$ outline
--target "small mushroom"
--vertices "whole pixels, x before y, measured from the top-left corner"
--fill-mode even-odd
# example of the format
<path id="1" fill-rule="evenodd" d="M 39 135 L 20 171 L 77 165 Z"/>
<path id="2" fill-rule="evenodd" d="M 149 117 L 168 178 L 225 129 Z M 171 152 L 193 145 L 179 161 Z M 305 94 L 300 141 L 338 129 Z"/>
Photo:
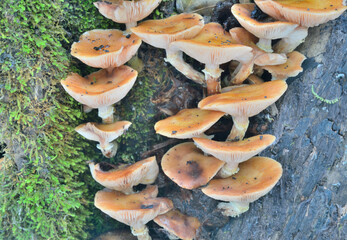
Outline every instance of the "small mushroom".
<path id="1" fill-rule="evenodd" d="M 136 53 L 142 42 L 140 38 L 133 34 L 126 36 L 124 36 L 122 31 L 115 29 L 108 30 L 96 29 L 83 33 L 80 37 L 79 41 L 72 44 L 71 51 L 71 55 L 77 58 L 89 66 L 97 68 L 101 68 L 106 69 L 109 75 L 111 75 L 115 67 L 118 67 L 124 64 L 132 58 Z"/>
<path id="2" fill-rule="evenodd" d="M 300 52 L 294 51 L 295 52 L 288 53 L 287 56 L 288 58 L 286 62 L 282 64 L 278 65 L 269 66 L 269 65 L 259 67 L 266 70 L 272 75 L 272 80 L 275 80 L 280 79 L 285 80 L 290 77 L 294 77 L 298 75 L 299 73 L 303 71 L 303 69 L 301 66 L 306 57 L 302 54 Z"/>
<path id="3" fill-rule="evenodd" d="M 261 135 L 248 138 L 241 141 L 233 142 L 222 142 L 214 141 L 209 139 L 197 138 L 193 138 L 195 145 L 199 148 L 204 152 L 213 156 L 226 163 L 219 172 L 218 176 L 224 178 L 231 176 L 239 171 L 238 165 L 242 162 L 246 161 L 252 157 L 256 155 L 262 151 L 270 145 L 276 140 L 276 136 L 269 135 Z"/>
<path id="4" fill-rule="evenodd" d="M 217 23 L 208 23 L 203 28 L 198 35 L 191 39 L 179 40 L 171 43 L 170 48 L 179 50 L 184 52 L 189 56 L 205 64 L 205 68 L 203 71 L 205 74 L 205 78 L 207 85 L 207 94 L 210 95 L 220 93 L 221 89 L 220 80 L 221 73 L 224 71 L 219 68 L 219 65 L 233 60 L 237 60 L 245 65 L 238 71 L 245 75 L 250 74 L 252 70 L 248 64 L 253 57 L 252 48 L 237 43 L 228 32 L 224 31 L 223 27 Z"/>
<path id="5" fill-rule="evenodd" d="M 282 176 L 282 168 L 281 164 L 271 158 L 263 157 L 254 157 L 240 164 L 240 171 L 236 174 L 230 177 L 222 179 L 213 179 L 206 187 L 202 188 L 202 192 L 208 196 L 217 200 L 226 201 L 229 203 L 220 203 L 217 207 L 223 211 L 223 215 L 228 216 L 235 217 L 249 210 L 249 203 L 253 202 L 265 195 L 273 188 Z"/>
<path id="6" fill-rule="evenodd" d="M 260 48 L 255 44 L 258 39 L 246 30 L 242 28 L 232 28 L 229 32 L 234 39 L 240 44 L 251 47 L 253 50 L 254 57 L 250 60 L 249 64 L 252 69 L 254 64 L 261 66 L 270 65 L 277 65 L 285 63 L 288 60 L 285 54 L 270 53 L 265 51 Z M 232 78 L 232 84 L 240 84 L 249 77 L 249 74 L 243 75 L 238 74 Z M 242 66 L 237 67 L 242 69 Z M 244 63 L 240 63 L 241 66 Z M 233 72 L 237 72 L 237 70 Z"/>
<path id="7" fill-rule="evenodd" d="M 112 142 L 124 133 L 130 126 L 132 122 L 124 121 L 119 121 L 111 124 L 100 124 L 91 122 L 84 124 L 82 124 L 75 128 L 76 133 L 77 132 L 86 138 L 90 140 L 99 142 L 96 148 L 100 149 L 105 157 L 111 158 L 115 156 L 118 148 L 117 143 Z"/>
<path id="8" fill-rule="evenodd" d="M 190 240 L 195 239 L 197 230 L 198 230 L 201 224 L 197 218 L 188 216 L 181 213 L 180 211 L 176 210 L 172 210 L 164 214 L 160 215 L 155 218 L 154 217 L 154 222 L 165 229 L 169 234 L 169 238 L 172 239 L 178 239 L 175 237 L 177 237 L 184 240 Z"/>
<path id="9" fill-rule="evenodd" d="M 181 187 L 187 189 L 194 189 L 204 185 L 208 183 L 217 173 L 224 164 L 225 163 L 214 157 L 209 156 L 205 156 L 203 152 L 199 149 L 191 141 L 186 143 L 178 144 L 169 150 L 163 157 L 161 163 L 163 171 L 169 178 Z"/>
<path id="10" fill-rule="evenodd" d="M 189 39 L 197 35 L 204 26 L 204 22 L 203 17 L 198 14 L 188 13 L 184 13 L 177 15 L 164 19 L 156 20 L 150 20 L 140 23 L 139 26 L 132 28 L 131 31 L 138 36 L 145 42 L 157 48 L 165 49 L 166 53 L 165 61 L 168 62 L 188 78 L 200 84 L 204 85 L 204 76 L 184 61 L 182 51 L 175 50 L 169 47 L 172 42 L 183 39 Z"/>
<path id="11" fill-rule="evenodd" d="M 140 240 L 152 240 L 148 233 L 148 229 L 145 224 L 153 219 L 157 216 L 165 213 L 172 209 L 173 205 L 172 201 L 167 198 L 156 198 L 158 191 L 157 186 L 148 186 L 147 188 L 139 193 L 128 195 L 126 195 L 120 192 L 109 190 L 101 190 L 96 193 L 94 201 L 94 205 L 109 216 L 131 227 L 132 234 Z"/>
<path id="12" fill-rule="evenodd" d="M 96 164 L 93 162 L 89 163 L 90 170 L 93 177 L 96 181 L 105 187 L 111 189 L 115 190 L 120 191 L 126 194 L 130 194 L 134 193 L 132 187 L 141 184 L 152 184 L 156 179 L 159 172 L 159 168 L 156 161 L 156 157 L 151 157 L 146 159 L 139 161 L 134 164 L 130 165 L 124 165 L 124 164 L 116 166 L 112 164 L 104 163 L 100 163 Z"/>
<path id="13" fill-rule="evenodd" d="M 207 130 L 221 118 L 225 114 L 222 112 L 206 110 L 196 108 L 194 109 L 184 109 L 179 112 L 175 115 L 159 121 L 156 123 L 154 127 L 157 133 L 170 138 L 185 139 L 196 137 L 208 137 L 203 133 Z"/>
<path id="14" fill-rule="evenodd" d="M 281 20 L 288 21 L 299 25 L 307 28 L 317 26 L 339 17 L 347 8 L 344 4 L 344 0 L 302 0 L 298 1 L 280 0 L 282 1 L 274 0 L 255 0 L 255 2 L 262 11 L 276 19 Z"/>
<path id="15" fill-rule="evenodd" d="M 293 34 L 293 32 L 298 26 L 297 24 L 285 21 L 267 21 L 265 22 L 259 21 L 251 17 L 252 12 L 255 8 L 255 4 L 234 4 L 231 9 L 233 15 L 243 27 L 253 34 L 259 38 L 259 42 L 256 44 L 259 48 L 267 52 L 272 52 L 271 41 L 273 39 L 278 39 L 285 38 Z M 302 42 L 302 39 L 298 40 L 299 44 L 298 45 Z M 306 30 L 306 36 L 303 37 L 304 40 L 307 35 L 307 31 Z"/>
<path id="16" fill-rule="evenodd" d="M 139 21 L 150 15 L 155 8 L 157 8 L 162 0 L 136 0 L 132 1 L 122 0 L 109 0 L 103 1 L 94 2 L 95 7 L 97 7 L 100 13 L 107 18 L 112 20 L 118 23 L 126 23 L 126 34 L 131 33 L 131 28 L 136 26 L 138 21 Z"/>
<path id="17" fill-rule="evenodd" d="M 82 77 L 76 73 L 72 73 L 65 79 L 61 80 L 61 83 L 67 93 L 77 101 L 85 105 L 89 108 L 97 108 L 99 117 L 103 119 L 104 123 L 113 123 L 113 117 L 114 109 L 112 105 L 118 102 L 125 97 L 135 83 L 138 74 L 137 71 L 127 66 L 122 66 L 115 69 L 110 76 L 104 69 L 84 77 Z"/>
<path id="18" fill-rule="evenodd" d="M 226 141 L 242 140 L 249 125 L 249 118 L 257 114 L 278 100 L 284 93 L 288 87 L 285 81 L 281 80 L 275 80 L 277 81 L 265 82 L 265 83 L 235 88 L 228 92 L 207 97 L 199 102 L 198 107 L 202 109 L 220 111 L 224 112 L 232 116 L 234 125 Z"/>
<path id="19" fill-rule="evenodd" d="M 99 236 L 93 240 L 134 240 L 138 239 L 136 237 L 132 235 L 130 231 L 122 230 L 118 230 L 116 231 L 108 232 Z"/>

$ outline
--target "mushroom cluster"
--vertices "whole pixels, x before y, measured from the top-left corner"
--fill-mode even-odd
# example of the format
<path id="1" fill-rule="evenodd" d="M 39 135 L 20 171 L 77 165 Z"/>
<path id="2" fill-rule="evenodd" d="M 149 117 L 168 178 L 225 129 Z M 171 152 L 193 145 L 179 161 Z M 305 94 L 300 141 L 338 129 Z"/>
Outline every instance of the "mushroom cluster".
<path id="1" fill-rule="evenodd" d="M 285 79 L 298 75 L 302 70 L 301 65 L 306 56 L 294 50 L 307 36 L 309 28 L 339 17 L 346 9 L 342 0 L 319 1 L 315 0 L 291 1 L 257 0 L 253 3 L 234 4 L 230 10 L 243 28 L 232 28 L 227 33 L 219 23 L 205 23 L 201 15 L 194 13 L 184 13 L 164 19 L 144 21 L 137 26 L 137 22 L 146 17 L 160 4 L 161 0 L 138 0 L 134 1 L 118 0 L 102 1 L 94 3 L 102 15 L 116 22 L 126 24 L 126 32 L 115 29 L 109 30 L 92 30 L 83 34 L 78 41 L 71 46 L 71 54 L 89 66 L 103 69 L 84 77 L 73 72 L 61 82 L 65 90 L 75 99 L 83 105 L 86 112 L 98 108 L 98 116 L 102 118 L 103 124 L 91 122 L 79 125 L 75 130 L 87 139 L 99 142 L 97 146 L 106 157 L 110 158 L 116 155 L 117 145 L 114 140 L 125 132 L 132 124 L 127 121 L 114 121 L 114 104 L 124 98 L 136 81 L 138 71 L 123 65 L 134 56 L 143 41 L 157 48 L 166 49 L 166 60 L 185 76 L 206 88 L 207 96 L 198 103 L 197 108 L 183 109 L 175 115 L 159 121 L 154 126 L 155 132 L 169 138 L 192 139 L 192 141 L 178 144 L 167 151 L 161 160 L 162 169 L 165 175 L 182 188 L 189 189 L 201 188 L 202 192 L 212 198 L 222 201 L 218 206 L 224 215 L 234 217 L 247 211 L 250 203 L 267 194 L 276 184 L 282 176 L 282 165 L 271 158 L 255 156 L 276 141 L 276 137 L 268 134 L 246 137 L 249 119 L 275 103 L 284 94 L 288 87 Z M 146 223 L 153 220 L 167 231 L 169 235 L 185 239 L 194 239 L 200 223 L 196 218 L 187 216 L 174 209 L 171 199 L 158 197 L 158 187 L 154 185 L 160 169 L 154 156 L 130 165 L 88 162 L 92 177 L 105 188 L 95 194 L 95 206 L 111 217 L 130 226 L 132 234 L 142 240 L 151 240 Z M 234 123 L 225 141 L 212 140 L 214 136 L 208 136 L 204 133 L 225 115 L 230 115 Z M 231 71 L 229 86 L 222 89 L 221 78 L 223 70 L 220 65 L 228 63 Z M 183 53 L 205 64 L 205 69 L 201 73 L 183 59 Z M 264 70 L 272 74 L 272 81 L 265 81 L 260 77 Z M 136 193 L 132 187 L 140 184 L 148 185 L 145 189 Z M 256 17 L 254 13 L 264 11 L 261 18 Z M 273 46 L 272 39 L 281 39 Z"/>

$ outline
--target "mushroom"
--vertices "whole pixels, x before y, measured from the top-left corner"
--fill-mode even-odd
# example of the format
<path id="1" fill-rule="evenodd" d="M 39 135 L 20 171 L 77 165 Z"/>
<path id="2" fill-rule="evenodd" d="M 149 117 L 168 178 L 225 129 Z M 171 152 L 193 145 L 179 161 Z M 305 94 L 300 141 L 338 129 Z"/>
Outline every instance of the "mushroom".
<path id="1" fill-rule="evenodd" d="M 288 21 L 299 25 L 307 28 L 317 26 L 339 17 L 347 8 L 344 4 L 344 0 L 305 0 L 295 1 L 283 0 L 279 1 L 269 0 L 255 0 L 255 2 L 262 11 L 274 18 L 280 20 Z"/>
<path id="2" fill-rule="evenodd" d="M 300 52 L 294 51 L 295 52 L 288 53 L 287 56 L 288 58 L 286 62 L 282 64 L 278 65 L 270 66 L 271 65 L 261 66 L 261 68 L 267 70 L 272 76 L 272 80 L 275 80 L 280 79 L 285 80 L 290 77 L 294 77 L 298 75 L 299 73 L 303 71 L 303 69 L 301 66 L 306 57 L 302 54 Z"/>
<path id="3" fill-rule="evenodd" d="M 108 124 L 100 124 L 92 122 L 82 124 L 75 128 L 75 131 L 82 135 L 84 137 L 90 140 L 99 142 L 96 148 L 100 149 L 104 156 L 110 158 L 115 156 L 118 148 L 117 143 L 113 142 L 116 139 L 123 134 L 129 128 L 132 123 L 127 121 L 119 121 L 114 123 Z"/>
<path id="4" fill-rule="evenodd" d="M 225 114 L 222 112 L 206 110 L 195 108 L 193 109 L 184 109 L 179 112 L 175 115 L 159 121 L 154 126 L 156 133 L 170 138 L 185 139 L 196 137 L 208 137 L 203 133 L 207 130 L 221 118 Z"/>
<path id="5" fill-rule="evenodd" d="M 261 66 L 270 65 L 276 65 L 285 63 L 287 60 L 287 58 L 285 54 L 268 53 L 260 48 L 255 44 L 257 42 L 257 38 L 243 28 L 232 28 L 229 32 L 233 38 L 234 39 L 240 44 L 251 47 L 253 50 L 254 56 L 247 65 L 248 64 L 250 65 L 252 69 L 254 64 Z M 246 80 L 249 75 L 250 74 L 246 75 L 243 76 L 239 75 L 238 74 L 238 78 L 233 78 L 232 81 L 233 84 L 239 84 Z M 241 66 L 244 63 L 240 63 Z M 242 66 L 238 67 L 242 69 Z"/>
<path id="6" fill-rule="evenodd" d="M 118 102 L 125 97 L 135 83 L 138 74 L 137 71 L 127 66 L 122 66 L 117 68 L 109 76 L 104 69 L 84 77 L 82 77 L 76 73 L 71 73 L 65 80 L 61 80 L 61 84 L 69 95 L 73 97 L 77 101 L 89 107 L 87 108 L 97 108 L 99 117 L 101 117 L 105 123 L 113 123 L 113 117 L 114 109 L 112 105 Z"/>
<path id="7" fill-rule="evenodd" d="M 197 218 L 188 216 L 181 213 L 180 211 L 176 210 L 172 210 L 164 214 L 160 215 L 153 219 L 153 221 L 163 228 L 168 232 L 170 236 L 168 237 L 171 239 L 176 239 L 176 236 L 177 237 L 184 240 L 191 240 L 195 238 L 196 237 L 196 233 L 199 228 L 201 224 Z"/>
<path id="8" fill-rule="evenodd" d="M 93 162 L 89 162 L 90 171 L 94 179 L 99 183 L 105 187 L 114 190 L 120 191 L 126 194 L 130 194 L 134 193 L 132 187 L 141 184 L 152 184 L 156 179 L 159 172 L 159 168 L 156 161 L 156 157 L 151 157 L 146 159 L 139 161 L 131 165 L 127 165 L 123 164 L 116 166 L 112 164 L 106 163 L 100 163 L 96 164 Z"/>
<path id="9" fill-rule="evenodd" d="M 284 93 L 288 87 L 285 81 L 281 80 L 275 80 L 277 81 L 265 82 L 265 83 L 235 88 L 228 92 L 207 97 L 199 102 L 198 107 L 202 109 L 220 111 L 224 112 L 232 116 L 234 125 L 226 141 L 242 140 L 249 125 L 249 118 L 257 114 L 278 100 Z"/>
<path id="10" fill-rule="evenodd" d="M 148 233 L 148 229 L 145 224 L 153 219 L 157 216 L 165 213 L 172 209 L 173 205 L 172 201 L 167 198 L 156 198 L 158 191 L 157 186 L 148 186 L 146 189 L 138 193 L 127 195 L 120 192 L 109 190 L 101 190 L 96 193 L 94 201 L 94 205 L 109 216 L 131 227 L 132 234 L 140 240 L 152 240 Z"/>
<path id="11" fill-rule="evenodd" d="M 186 143 L 178 144 L 169 150 L 163 157 L 161 163 L 162 168 L 164 173 L 173 181 L 181 187 L 187 189 L 193 189 L 197 188 L 206 184 L 216 175 L 219 170 L 225 163 L 214 157 L 209 156 L 205 156 L 203 152 L 199 149 L 191 142 Z"/>
<path id="12" fill-rule="evenodd" d="M 138 239 L 129 232 L 129 231 L 122 230 L 118 230 L 116 231 L 108 232 L 99 236 L 93 240 L 134 240 Z"/>
<path id="13" fill-rule="evenodd" d="M 94 2 L 95 7 L 97 7 L 100 13 L 107 18 L 115 22 L 120 23 L 126 23 L 126 34 L 131 33 L 130 28 L 137 26 L 137 21 L 139 21 L 150 15 L 155 8 L 157 8 L 162 0 L 136 0 L 132 1 L 120 0 L 106 0 L 108 1 L 101 0 L 103 1 Z"/>
<path id="14" fill-rule="evenodd" d="M 184 52 L 189 56 L 205 64 L 205 68 L 203 71 L 205 74 L 205 79 L 207 83 L 207 91 L 208 95 L 219 94 L 221 90 L 220 81 L 220 77 L 223 70 L 219 69 L 219 65 L 228 62 L 232 60 L 236 60 L 242 63 L 245 63 L 239 71 L 239 74 L 248 75 L 252 72 L 251 66 L 247 65 L 253 57 L 252 48 L 238 44 L 231 36 L 228 32 L 225 32 L 222 26 L 217 23 L 208 23 L 203 28 L 198 35 L 191 39 L 174 41 L 170 44 L 170 48 L 180 50 Z"/>
<path id="15" fill-rule="evenodd" d="M 106 69 L 109 75 L 111 75 L 115 67 L 118 67 L 124 64 L 132 58 L 136 53 L 142 42 L 140 38 L 133 34 L 132 35 L 124 36 L 122 31 L 116 29 L 106 30 L 96 29 L 83 33 L 80 37 L 79 41 L 72 44 L 71 51 L 71 55 L 77 58 L 89 66 L 97 68 L 101 68 Z"/>
<path id="16" fill-rule="evenodd" d="M 277 139 L 274 135 L 265 135 L 261 135 L 248 138 L 241 141 L 233 142 L 222 142 L 214 141 L 209 139 L 197 138 L 193 138 L 195 145 L 199 148 L 204 152 L 213 156 L 226 163 L 219 172 L 218 176 L 224 178 L 231 176 L 239 171 L 238 164 L 245 161 L 256 155 L 262 151 L 270 145 Z"/>
<path id="17" fill-rule="evenodd" d="M 212 180 L 206 187 L 202 188 L 202 192 L 208 196 L 217 200 L 226 201 L 230 203 L 219 203 L 217 208 L 223 210 L 223 215 L 228 216 L 235 217 L 249 210 L 249 203 L 253 202 L 265 195 L 273 188 L 282 176 L 282 168 L 281 164 L 271 158 L 263 157 L 254 157 L 240 164 L 240 171 L 236 174 L 228 178 Z"/>
<path id="18" fill-rule="evenodd" d="M 293 23 L 285 21 L 268 21 L 262 22 L 255 19 L 251 17 L 252 11 L 254 11 L 256 4 L 234 4 L 231 9 L 232 13 L 241 25 L 250 32 L 259 38 L 259 42 L 256 44 L 259 48 L 267 52 L 273 52 L 271 45 L 271 39 L 285 39 L 280 43 L 282 52 L 286 53 L 291 51 L 295 49 L 299 44 L 303 42 L 306 37 L 308 33 L 307 28 L 299 27 L 298 24 Z"/>
<path id="19" fill-rule="evenodd" d="M 131 29 L 132 32 L 138 36 L 145 42 L 157 48 L 165 49 L 166 53 L 165 61 L 168 62 L 188 78 L 200 84 L 205 85 L 203 74 L 193 69 L 194 68 L 184 61 L 182 51 L 175 50 L 169 47 L 171 42 L 183 39 L 189 39 L 197 35 L 203 27 L 204 25 L 203 17 L 198 14 L 188 13 L 183 13 L 165 19 L 155 20 L 150 20 L 143 22 L 138 26 Z"/>

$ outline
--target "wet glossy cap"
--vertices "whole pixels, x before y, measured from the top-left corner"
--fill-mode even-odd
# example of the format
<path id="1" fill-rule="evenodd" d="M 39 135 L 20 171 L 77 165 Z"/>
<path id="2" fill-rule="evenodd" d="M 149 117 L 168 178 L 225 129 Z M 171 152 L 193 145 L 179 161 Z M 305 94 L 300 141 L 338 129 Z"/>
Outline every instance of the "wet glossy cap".
<path id="1" fill-rule="evenodd" d="M 231 37 L 229 33 L 225 31 L 221 25 L 217 23 L 207 23 L 203 28 L 195 37 L 190 39 L 184 40 L 179 40 L 172 43 L 170 45 L 173 49 L 177 49 L 182 51 L 186 53 L 186 54 L 202 63 L 209 65 L 219 65 L 228 62 L 232 60 L 237 60 L 241 62 L 248 62 L 253 56 L 251 47 L 244 46 L 239 44 Z"/>
<path id="2" fill-rule="evenodd" d="M 90 140 L 99 142 L 102 148 L 106 143 L 109 143 L 113 141 L 123 134 L 130 126 L 133 123 L 126 121 L 117 121 L 117 122 L 109 124 L 100 124 L 92 122 L 82 124 L 75 128 L 75 131 L 82 135 L 84 137 Z"/>
<path id="3" fill-rule="evenodd" d="M 300 26 L 307 27 L 313 27 L 325 23 L 329 21 L 337 18 L 347 9 L 343 0 L 302 0 L 298 1 L 288 0 L 255 0 L 255 2 L 263 12 L 264 12 L 276 19 L 283 20 L 299 24 Z"/>
<path id="4" fill-rule="evenodd" d="M 159 6 L 161 0 L 136 0 L 132 1 L 120 0 L 106 0 L 102 1 L 94 2 L 94 4 L 98 9 L 101 14 L 107 18 L 119 23 L 125 23 L 136 22 L 141 20 L 150 15 L 155 8 Z"/>
<path id="5" fill-rule="evenodd" d="M 238 163 L 243 162 L 249 159 L 262 151 L 270 145 L 276 140 L 276 136 L 264 134 L 266 135 L 261 135 L 248 138 L 241 141 L 231 142 L 220 142 L 202 138 L 193 138 L 196 145 L 199 148 L 204 152 L 213 156 L 227 163 Z"/>
<path id="6" fill-rule="evenodd" d="M 288 87 L 285 81 L 281 80 L 276 80 L 259 84 L 241 87 L 233 89 L 230 91 L 225 93 L 213 95 L 206 98 L 199 102 L 198 107 L 202 109 L 221 111 L 234 116 L 245 116 L 250 117 L 255 115 L 262 111 L 269 106 L 278 100 L 284 93 Z"/>
<path id="7" fill-rule="evenodd" d="M 271 158 L 263 157 L 254 157 L 249 160 L 244 162 L 239 165 L 240 171 L 236 174 L 230 177 L 222 179 L 215 179 L 210 182 L 207 187 L 202 188 L 203 193 L 214 199 L 225 201 L 242 202 L 252 202 L 267 194 L 276 184 L 282 176 L 282 168 L 281 164 Z"/>
<path id="8" fill-rule="evenodd" d="M 135 54 L 140 46 L 142 41 L 137 36 L 133 34 L 126 36 L 124 36 L 122 31 L 114 29 L 106 30 L 97 29 L 86 32 L 80 36 L 79 41 L 72 44 L 71 51 L 71 55 L 77 58 L 86 64 L 93 67 L 106 69 L 104 68 L 118 67 L 124 64 L 132 58 Z"/>
<path id="9" fill-rule="evenodd" d="M 264 22 L 260 22 L 252 18 L 251 14 L 255 7 L 255 4 L 234 4 L 231 9 L 232 13 L 241 25 L 250 32 L 259 38 L 268 39 L 277 39 L 285 37 L 293 31 L 298 25 L 294 23 L 281 21 Z"/>
<path id="10" fill-rule="evenodd" d="M 172 138 L 185 139 L 200 135 L 207 130 L 221 118 L 224 114 L 223 112 L 203 110 L 196 108 L 194 109 L 186 109 L 182 110 L 175 115 L 167 118 L 163 120 L 157 122 L 154 127 L 157 133 L 167 137 Z"/>
<path id="11" fill-rule="evenodd" d="M 182 188 L 191 189 L 197 188 L 206 184 L 214 177 L 219 170 L 225 163 L 214 157 L 209 156 L 205 156 L 202 151 L 195 146 L 193 142 L 188 142 L 177 145 L 169 150 L 163 157 L 161 163 L 163 171 L 168 177 Z"/>
<path id="12" fill-rule="evenodd" d="M 184 240 L 191 240 L 195 238 L 196 236 L 196 232 L 200 226 L 201 225 L 198 219 L 197 218 L 188 216 L 181 213 L 180 211 L 176 210 L 172 210 L 162 215 L 157 216 L 154 220 L 155 224 L 156 223 L 170 233 Z"/>
<path id="13" fill-rule="evenodd" d="M 76 73 L 72 73 L 65 79 L 60 81 L 64 88 L 75 100 L 92 108 L 97 108 L 111 105 L 119 101 L 126 96 L 134 84 L 138 75 L 137 71 L 127 66 L 122 66 L 115 69 L 110 77 L 106 70 L 101 70 L 84 77 L 81 76 Z"/>
<path id="14" fill-rule="evenodd" d="M 98 208 L 103 212 L 120 222 L 121 222 L 134 228 L 140 228 L 148 222 L 155 218 L 157 216 L 165 213 L 172 209 L 173 205 L 172 201 L 166 198 L 156 198 L 157 193 L 158 195 L 158 190 L 156 186 L 149 186 L 144 190 L 139 193 L 132 194 L 130 195 L 126 195 L 120 192 L 109 190 L 101 190 L 96 193 L 94 201 L 94 205 Z"/>
<path id="15" fill-rule="evenodd" d="M 295 52 L 288 53 L 287 56 L 287 60 L 284 64 L 269 66 L 271 65 L 263 66 L 261 68 L 266 70 L 271 73 L 273 79 L 281 79 L 285 80 L 290 77 L 294 77 L 298 75 L 299 73 L 303 71 L 303 69 L 301 66 L 306 57 L 302 54 L 300 52 L 294 51 Z"/>
<path id="16" fill-rule="evenodd" d="M 155 180 L 159 172 L 159 168 L 155 157 L 151 157 L 146 159 L 139 161 L 131 165 L 122 165 L 116 166 L 111 164 L 105 163 L 100 163 L 96 164 L 92 162 L 89 163 L 90 170 L 93 177 L 96 181 L 105 187 L 111 189 L 119 191 L 126 193 L 132 193 L 132 187 L 141 184 L 152 184 Z"/>
<path id="17" fill-rule="evenodd" d="M 203 17 L 199 14 L 187 13 L 184 13 L 164 19 L 156 20 L 150 20 L 140 23 L 137 27 L 131 28 L 131 31 L 138 36 L 145 42 L 157 48 L 167 49 L 171 42 L 183 39 L 189 39 L 197 35 L 203 27 L 204 25 Z"/>

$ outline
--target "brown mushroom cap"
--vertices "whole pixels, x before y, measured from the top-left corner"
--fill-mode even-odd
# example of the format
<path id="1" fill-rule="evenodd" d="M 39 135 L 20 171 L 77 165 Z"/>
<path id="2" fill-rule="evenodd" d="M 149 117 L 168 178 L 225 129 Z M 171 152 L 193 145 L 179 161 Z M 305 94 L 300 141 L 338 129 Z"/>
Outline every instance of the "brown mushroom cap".
<path id="1" fill-rule="evenodd" d="M 266 134 L 265 135 L 261 135 L 248 138 L 241 141 L 233 142 L 220 142 L 202 138 L 193 138 L 196 145 L 199 148 L 204 152 L 213 156 L 225 162 L 230 163 L 238 163 L 243 162 L 249 159 L 262 151 L 276 140 L 276 136 Z"/>
<path id="2" fill-rule="evenodd" d="M 158 215 L 163 214 L 167 212 L 173 208 L 173 204 L 172 201 L 166 198 L 156 198 L 158 191 L 157 186 L 150 186 L 141 192 L 129 195 L 126 195 L 120 192 L 107 190 L 102 190 L 97 192 L 95 196 L 94 203 L 95 206 L 108 215 L 118 221 L 128 225 L 135 229 L 142 228 L 145 224 L 153 219 Z"/>
<path id="3" fill-rule="evenodd" d="M 208 129 L 220 119 L 224 114 L 223 112 L 203 110 L 196 108 L 194 109 L 186 109 L 182 110 L 175 115 L 159 121 L 154 126 L 156 133 L 160 134 L 164 136 L 172 138 L 185 139 L 200 135 Z"/>
<path id="4" fill-rule="evenodd" d="M 136 0 L 132 1 L 118 0 L 109 0 L 96 2 L 94 4 L 98 9 L 101 14 L 107 18 L 119 23 L 125 23 L 136 22 L 141 20 L 150 15 L 155 8 L 159 6 L 159 5 L 162 0 Z"/>
<path id="5" fill-rule="evenodd" d="M 111 189 L 124 192 L 125 193 L 132 193 L 132 187 L 141 184 L 152 184 L 155 180 L 159 172 L 159 168 L 155 157 L 151 157 L 146 159 L 139 161 L 134 164 L 128 166 L 126 165 L 117 166 L 110 164 L 105 163 L 99 164 L 95 164 L 94 162 L 90 162 L 89 165 L 93 178 L 99 183 L 105 187 Z"/>
<path id="6" fill-rule="evenodd" d="M 122 31 L 114 29 L 106 30 L 96 29 L 83 33 L 80 37 L 79 41 L 72 44 L 71 51 L 71 55 L 77 58 L 86 64 L 93 67 L 98 68 L 104 68 L 102 69 L 118 67 L 124 64 L 131 59 L 132 56 L 134 56 L 141 44 L 141 39 L 133 34 L 129 36 L 124 36 Z"/>
<path id="7" fill-rule="evenodd" d="M 185 40 L 179 40 L 171 43 L 170 46 L 174 49 L 178 49 L 184 52 L 191 57 L 198 60 L 198 61 L 207 65 L 219 66 L 221 64 L 228 62 L 232 60 L 237 60 L 241 62 L 248 62 L 253 56 L 251 47 L 244 46 L 239 44 L 231 37 L 229 33 L 225 31 L 221 25 L 217 23 L 207 23 L 203 28 L 198 35 L 193 38 Z"/>
<path id="8" fill-rule="evenodd" d="M 201 225 L 198 219 L 197 218 L 188 216 L 181 213 L 180 211 L 176 210 L 172 210 L 162 215 L 157 216 L 154 220 L 155 223 L 162 227 L 170 233 L 184 240 L 191 240 L 195 238 L 196 236 L 196 232 L 200 226 Z"/>
<path id="9" fill-rule="evenodd" d="M 294 51 L 295 52 L 288 53 L 287 56 L 287 60 L 284 64 L 270 66 L 270 65 L 260 67 L 271 73 L 272 77 L 272 79 L 281 79 L 285 80 L 290 77 L 294 77 L 298 75 L 299 73 L 303 71 L 303 69 L 301 66 L 306 57 L 302 54 L 300 52 Z"/>
<path id="10" fill-rule="evenodd" d="M 271 158 L 263 157 L 254 157 L 240 164 L 240 171 L 236 174 L 229 178 L 212 180 L 206 187 L 202 188 L 203 193 L 214 199 L 225 201 L 242 202 L 252 202 L 267 194 L 276 184 L 282 176 L 282 168 L 281 164 Z"/>
<path id="11" fill-rule="evenodd" d="M 133 123 L 126 121 L 119 121 L 114 123 L 108 124 L 100 124 L 92 122 L 82 124 L 75 128 L 75 132 L 76 131 L 84 137 L 90 140 L 99 142 L 102 148 L 106 143 L 109 143 L 113 141 L 123 134 L 130 126 Z"/>
<path id="12" fill-rule="evenodd" d="M 137 27 L 131 28 L 131 31 L 141 38 L 145 42 L 157 48 L 168 49 L 170 43 L 178 40 L 191 38 L 198 34 L 204 25 L 203 17 L 201 15 L 193 13 L 183 13 L 178 15 L 172 16 L 165 19 L 155 20 L 150 20 L 140 23 Z"/>
<path id="13" fill-rule="evenodd" d="M 137 71 L 127 66 L 122 66 L 117 68 L 113 71 L 112 76 L 108 75 L 106 70 L 101 70 L 97 72 L 91 74 L 85 77 L 82 77 L 76 73 L 72 73 L 65 79 L 60 81 L 66 91 L 77 101 L 88 106 L 93 108 L 97 108 L 109 106 L 121 100 L 130 90 L 134 84 L 138 75 Z"/>
<path id="14" fill-rule="evenodd" d="M 294 23 L 281 21 L 265 22 L 260 22 L 250 16 L 255 7 L 255 4 L 250 4 L 234 4 L 231 9 L 232 13 L 241 25 L 250 32 L 259 38 L 270 39 L 277 39 L 285 37 L 293 31 L 298 25 Z"/>
<path id="15" fill-rule="evenodd" d="M 163 171 L 169 178 L 181 187 L 187 189 L 193 189 L 204 185 L 208 183 L 216 174 L 219 170 L 225 163 L 214 157 L 205 156 L 202 151 L 195 146 L 191 141 L 186 143 L 178 144 L 169 150 L 163 157 L 161 163 Z"/>
<path id="16" fill-rule="evenodd" d="M 213 95 L 206 98 L 199 102 L 198 107 L 202 109 L 221 111 L 234 116 L 245 116 L 250 117 L 255 115 L 262 111 L 269 106 L 279 99 L 284 93 L 288 87 L 285 81 L 281 80 L 275 80 L 277 81 L 272 81 L 261 84 L 247 86 L 236 88 L 228 92 L 220 94 Z"/>
<path id="17" fill-rule="evenodd" d="M 262 11 L 275 18 L 280 20 L 284 20 L 295 23 L 299 24 L 300 26 L 309 27 L 317 26 L 320 24 L 325 23 L 338 17 L 347 9 L 344 4 L 343 0 L 302 0 L 298 1 L 288 0 L 255 0 L 255 2 L 259 7 Z"/>

